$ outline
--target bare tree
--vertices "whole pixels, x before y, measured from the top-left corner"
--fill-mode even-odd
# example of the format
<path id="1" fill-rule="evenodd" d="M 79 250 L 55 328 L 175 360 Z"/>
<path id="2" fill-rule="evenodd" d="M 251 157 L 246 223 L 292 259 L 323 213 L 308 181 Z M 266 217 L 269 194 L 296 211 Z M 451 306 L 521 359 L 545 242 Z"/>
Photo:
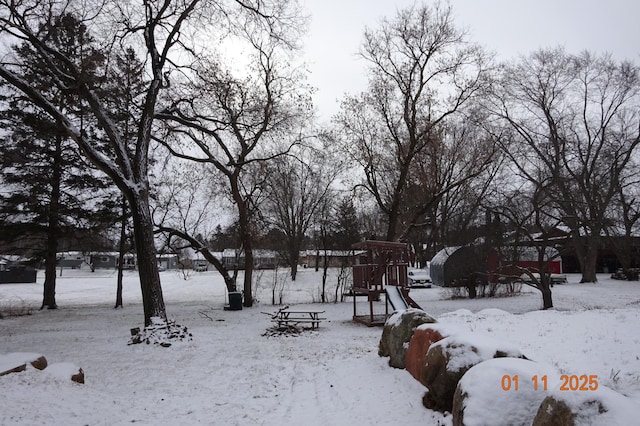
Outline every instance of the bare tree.
<path id="1" fill-rule="evenodd" d="M 90 137 L 83 129 L 83 124 L 60 108 L 50 92 L 39 90 L 27 84 L 23 77 L 27 64 L 19 62 L 12 55 L 5 55 L 0 62 L 0 76 L 53 118 L 94 165 L 108 175 L 127 198 L 133 219 L 134 234 L 146 325 L 150 325 L 152 316 L 167 319 L 156 259 L 153 224 L 149 207 L 149 152 L 154 123 L 161 92 L 170 86 L 172 71 L 179 72 L 184 64 L 190 64 L 203 53 L 201 46 L 206 44 L 213 31 L 245 16 L 257 23 L 261 23 L 273 29 L 281 26 L 282 20 L 273 19 L 266 3 L 236 0 L 231 2 L 190 0 L 143 1 L 139 4 L 109 0 L 95 4 L 61 0 L 0 0 L 0 34 L 7 43 L 27 43 L 37 54 L 38 60 L 46 64 L 44 77 L 55 87 L 64 92 L 74 92 L 105 135 L 99 138 Z M 99 89 L 97 81 L 78 65 L 83 59 L 78 52 L 65 52 L 52 45 L 42 29 L 52 22 L 62 11 L 73 14 L 100 32 L 96 47 L 108 57 L 123 50 L 123 46 L 132 45 L 141 51 L 146 61 L 145 85 L 136 122 L 136 139 L 132 143 L 124 138 Z"/>
<path id="2" fill-rule="evenodd" d="M 364 182 L 361 186 L 374 197 L 387 222 L 385 240 L 395 240 L 402 232 L 400 220 L 411 181 L 411 171 L 418 156 L 438 141 L 441 126 L 471 99 L 482 85 L 489 65 L 488 59 L 480 47 L 466 41 L 465 34 L 454 26 L 452 9 L 438 2 L 431 6 L 416 6 L 400 11 L 393 20 L 383 20 L 378 30 L 366 30 L 360 55 L 369 63 L 369 89 L 365 93 L 345 98 L 341 111 L 336 120 L 344 136 L 345 150 L 364 171 Z"/>
<path id="3" fill-rule="evenodd" d="M 470 230 L 478 218 L 478 209 L 492 188 L 492 184 L 503 163 L 498 147 L 490 134 L 474 123 L 481 118 L 472 115 L 463 120 L 450 120 L 440 128 L 437 139 L 417 156 L 409 174 L 410 178 L 399 221 L 400 239 L 412 243 L 417 247 L 424 241 L 435 242 L 445 245 L 453 243 L 458 244 L 466 244 L 475 238 Z M 458 235 L 466 235 L 467 241 L 460 239 Z"/>
<path id="4" fill-rule="evenodd" d="M 636 232 L 638 223 L 640 220 L 640 206 L 637 201 L 640 196 L 640 171 L 637 157 L 634 158 L 629 164 L 621 176 L 617 188 L 617 195 L 611 206 L 611 221 L 610 225 L 607 229 L 607 235 L 613 249 L 626 277 L 634 276 L 628 272 L 631 267 L 639 267 L 635 262 L 634 247 L 637 240 Z"/>
<path id="5" fill-rule="evenodd" d="M 297 273 L 299 255 L 314 219 L 326 198 L 331 195 L 331 186 L 340 170 L 335 161 L 330 163 L 328 152 L 319 148 L 309 148 L 307 149 L 298 149 L 290 155 L 281 157 L 271 162 L 267 167 L 268 194 L 263 211 L 268 223 L 281 232 L 285 239 L 279 245 L 279 249 L 291 271 L 291 279 L 295 281 Z"/>
<path id="6" fill-rule="evenodd" d="M 237 31 L 238 42 L 252 52 L 245 74 L 212 58 L 207 58 L 192 70 L 196 76 L 184 86 L 188 96 L 175 95 L 172 105 L 158 115 L 164 120 L 169 132 L 179 137 L 171 139 L 157 138 L 175 157 L 211 165 L 222 177 L 231 202 L 235 205 L 242 248 L 245 258 L 244 289 L 244 307 L 252 306 L 253 243 L 255 236 L 256 220 L 266 183 L 264 163 L 286 153 L 305 136 L 299 133 L 299 123 L 308 118 L 311 110 L 308 94 L 302 85 L 303 73 L 289 64 L 292 45 L 277 36 L 271 28 L 265 29 L 247 20 Z"/>
<path id="7" fill-rule="evenodd" d="M 582 271 L 582 282 L 595 282 L 598 250 L 605 230 L 610 223 L 610 205 L 617 195 L 620 178 L 633 156 L 640 141 L 640 77 L 637 66 L 625 62 L 617 63 L 608 55 L 596 56 L 588 52 L 572 55 L 559 48 L 538 51 L 514 64 L 505 66 L 499 86 L 490 108 L 512 131 L 510 135 L 504 135 L 503 144 L 516 166 L 520 176 L 530 182 L 546 182 L 549 186 L 563 223 L 570 228 L 572 240 Z"/>
<path id="8" fill-rule="evenodd" d="M 79 66 L 80 59 L 51 45 L 42 30 L 42 23 L 52 22 L 56 14 L 66 7 L 74 9 L 72 4 L 64 4 L 59 2 L 35 0 L 24 2 L 1 1 L 3 12 L 1 18 L 3 35 L 21 43 L 28 43 L 38 55 L 38 60 L 48 65 L 46 77 L 52 86 L 64 91 L 73 91 L 84 103 L 107 136 L 108 151 L 99 145 L 101 141 L 89 137 L 82 129 L 82 124 L 60 108 L 48 92 L 39 90 L 27 84 L 23 78 L 25 64 L 16 63 L 10 58 L 5 57 L 0 66 L 0 76 L 31 99 L 34 104 L 41 108 L 54 118 L 91 162 L 110 177 L 127 198 L 134 220 L 135 237 L 144 309 L 145 324 L 149 326 L 152 317 L 166 318 L 165 309 L 156 261 L 152 223 L 148 204 L 149 190 L 147 175 L 148 153 L 151 129 L 158 94 L 163 84 L 163 69 L 166 64 L 168 50 L 176 40 L 179 28 L 189 14 L 185 10 L 183 16 L 175 17 L 176 8 L 156 8 L 148 3 L 146 20 L 143 24 L 145 41 L 148 47 L 153 75 L 147 87 L 145 105 L 139 118 L 138 138 L 134 146 L 130 146 L 122 137 L 117 126 L 96 89 L 95 84 Z M 163 31 L 163 25 L 170 25 L 177 30 L 163 37 L 157 33 Z"/>
<path id="9" fill-rule="evenodd" d="M 314 240 L 316 248 L 315 267 L 316 273 L 319 269 L 320 253 L 322 253 L 322 265 L 323 269 L 320 293 L 321 302 L 324 303 L 328 302 L 327 286 L 327 282 L 329 263 L 328 253 L 332 246 L 332 236 L 335 230 L 335 222 L 331 212 L 334 210 L 336 199 L 328 197 L 323 199 L 319 206 L 314 219 Z"/>
<path id="10" fill-rule="evenodd" d="M 169 157 L 163 163 L 158 178 L 158 186 L 153 208 L 156 231 L 163 242 L 164 246 L 177 253 L 189 248 L 202 255 L 223 277 L 228 291 L 236 292 L 237 269 L 230 271 L 219 258 L 215 256 L 208 246 L 207 236 L 213 234 L 212 226 L 220 221 L 220 213 L 225 210 L 219 207 L 222 202 L 217 183 L 212 177 L 210 167 L 204 164 L 180 161 Z"/>
<path id="11" fill-rule="evenodd" d="M 549 309 L 553 307 L 552 295 L 551 262 L 557 260 L 561 253 L 557 250 L 559 242 L 554 232 L 560 223 L 550 187 L 544 182 L 530 182 L 518 180 L 512 180 L 511 184 L 506 184 L 501 188 L 502 192 L 500 199 L 494 200 L 495 206 L 484 206 L 499 216 L 503 223 L 502 232 L 509 231 L 500 237 L 494 244 L 499 252 L 501 264 L 497 274 L 507 281 L 520 281 L 523 275 L 527 277 L 524 282 L 540 291 L 542 296 L 542 309 Z M 518 261 L 523 260 L 522 255 L 526 252 L 532 252 L 536 255 L 534 260 L 538 274 L 529 269 L 518 266 Z M 504 240 L 508 234 L 508 240 Z"/>

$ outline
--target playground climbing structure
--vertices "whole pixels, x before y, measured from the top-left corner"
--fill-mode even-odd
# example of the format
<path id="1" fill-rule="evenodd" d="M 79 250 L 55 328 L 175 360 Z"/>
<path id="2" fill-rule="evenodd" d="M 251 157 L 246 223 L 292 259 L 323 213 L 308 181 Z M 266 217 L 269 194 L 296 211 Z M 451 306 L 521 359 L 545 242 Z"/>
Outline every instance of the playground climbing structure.
<path id="1" fill-rule="evenodd" d="M 366 240 L 351 246 L 359 254 L 354 254 L 353 271 L 353 320 L 370 326 L 377 325 L 383 325 L 389 315 L 389 304 L 395 310 L 410 307 L 419 307 L 409 296 L 407 269 L 409 260 L 409 252 L 407 243 Z M 358 295 L 367 297 L 368 312 L 358 312 L 359 304 L 356 299 Z M 382 294 L 385 298 L 384 310 L 378 309 Z M 388 299 L 390 292 L 394 296 L 393 300 Z"/>

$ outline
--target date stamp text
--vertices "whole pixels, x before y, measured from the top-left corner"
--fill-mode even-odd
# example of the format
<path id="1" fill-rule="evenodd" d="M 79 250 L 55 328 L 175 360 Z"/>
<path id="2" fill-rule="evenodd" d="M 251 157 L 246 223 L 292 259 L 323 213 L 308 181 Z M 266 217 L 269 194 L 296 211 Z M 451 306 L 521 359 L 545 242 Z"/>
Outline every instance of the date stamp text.
<path id="1" fill-rule="evenodd" d="M 598 375 L 563 375 L 560 376 L 560 391 L 594 391 L 598 389 Z M 517 375 L 504 375 L 501 379 L 501 388 L 505 391 L 516 391 L 520 390 L 521 378 Z M 543 390 L 541 391 L 546 391 L 548 387 L 548 379 L 547 375 L 535 375 L 529 378 L 532 383 L 534 391 Z"/>

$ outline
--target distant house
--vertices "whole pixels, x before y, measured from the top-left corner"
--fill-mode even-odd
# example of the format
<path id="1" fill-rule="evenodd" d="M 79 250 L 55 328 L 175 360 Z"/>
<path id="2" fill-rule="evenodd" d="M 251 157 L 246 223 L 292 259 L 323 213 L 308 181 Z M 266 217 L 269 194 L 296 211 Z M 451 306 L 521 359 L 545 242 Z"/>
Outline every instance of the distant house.
<path id="1" fill-rule="evenodd" d="M 92 268 L 101 269 L 116 269 L 118 261 L 119 253 L 115 252 L 106 252 L 104 253 L 93 253 L 89 256 L 90 258 L 90 264 Z"/>
<path id="2" fill-rule="evenodd" d="M 158 265 L 161 270 L 174 270 L 179 268 L 179 258 L 177 254 L 162 254 L 157 256 L 157 261 Z"/>
<path id="3" fill-rule="evenodd" d="M 187 257 L 182 259 L 180 262 L 180 268 L 191 268 L 196 271 L 200 272 L 204 272 L 209 270 L 213 268 L 212 264 L 199 252 L 189 251 L 191 252 L 187 252 Z M 217 252 L 209 250 L 209 253 L 213 255 L 219 261 L 223 262 L 223 252 Z"/>
<path id="4" fill-rule="evenodd" d="M 127 253 L 125 253 L 123 261 L 123 269 L 128 270 L 133 270 L 137 268 L 137 258 L 135 254 Z"/>
<path id="5" fill-rule="evenodd" d="M 89 256 L 90 262 L 89 264 L 95 269 L 114 269 L 118 268 L 119 254 L 118 252 L 101 252 L 97 253 L 93 253 Z M 136 255 L 129 253 L 125 253 L 123 261 L 123 269 L 131 270 L 136 268 Z"/>
<path id="6" fill-rule="evenodd" d="M 326 261 L 328 267 L 352 266 L 354 257 L 366 252 L 362 251 L 344 250 L 307 250 L 300 253 L 299 264 L 304 267 L 315 268 L 317 264 L 320 268 L 324 267 Z"/>
<path id="7" fill-rule="evenodd" d="M 514 262 L 517 266 L 533 271 L 538 270 L 538 250 L 534 247 L 517 247 L 517 253 L 510 253 L 512 257 L 515 257 Z M 562 260 L 559 251 L 553 247 L 544 247 L 543 258 L 547 262 L 548 272 L 556 274 L 562 274 L 563 272 Z"/>
<path id="8" fill-rule="evenodd" d="M 90 256 L 85 256 L 85 254 L 81 252 L 73 251 L 63 252 L 57 253 L 56 262 L 58 267 L 63 268 L 80 269 L 83 263 L 90 264 Z"/>
<path id="9" fill-rule="evenodd" d="M 118 267 L 119 252 L 95 252 L 91 253 L 73 252 L 63 252 L 57 254 L 57 267 L 64 268 L 79 269 L 83 267 L 97 269 L 114 269 Z M 134 254 L 126 253 L 124 259 L 124 269 L 135 269 L 136 265 L 136 258 Z"/>
<path id="10" fill-rule="evenodd" d="M 197 259 L 191 261 L 191 266 L 194 271 L 201 272 L 205 272 L 209 270 L 209 267 L 210 263 L 205 259 Z"/>
<path id="11" fill-rule="evenodd" d="M 91 261 L 94 268 L 101 269 L 114 269 L 118 267 L 119 252 L 107 252 L 105 253 L 95 253 L 91 255 Z M 162 270 L 174 270 L 179 268 L 179 258 L 177 254 L 161 254 L 156 256 L 158 267 Z M 137 258 L 135 254 L 129 253 L 125 253 L 123 260 L 123 269 L 134 270 L 137 266 Z"/>
<path id="12" fill-rule="evenodd" d="M 274 269 L 276 266 L 281 264 L 278 254 L 272 250 L 265 250 L 259 249 L 253 251 L 254 263 L 254 269 Z M 245 260 L 244 251 L 233 249 L 225 249 L 222 253 L 222 262 L 225 267 L 229 269 L 238 269 L 243 270 L 245 267 Z"/>

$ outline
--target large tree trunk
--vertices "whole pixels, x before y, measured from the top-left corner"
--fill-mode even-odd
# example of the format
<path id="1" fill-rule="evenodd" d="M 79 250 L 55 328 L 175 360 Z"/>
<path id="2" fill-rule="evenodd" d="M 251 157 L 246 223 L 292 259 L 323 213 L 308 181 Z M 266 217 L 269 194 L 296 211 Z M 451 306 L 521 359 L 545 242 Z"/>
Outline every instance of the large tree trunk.
<path id="1" fill-rule="evenodd" d="M 396 235 L 396 231 L 398 226 L 399 216 L 398 207 L 399 209 L 398 203 L 393 203 L 388 213 L 388 224 L 386 233 L 385 237 L 385 241 L 395 241 Z"/>
<path id="2" fill-rule="evenodd" d="M 231 183 L 231 187 L 233 198 L 237 205 L 238 209 L 238 215 L 239 235 L 245 257 L 243 295 L 243 306 L 248 307 L 253 307 L 252 283 L 252 279 L 254 267 L 253 246 L 253 235 L 251 229 L 251 223 L 250 210 L 248 206 L 249 201 L 243 199 L 241 192 L 239 188 L 238 178 L 235 174 Z"/>
<path id="3" fill-rule="evenodd" d="M 581 283 L 593 283 L 597 282 L 596 268 L 596 264 L 597 252 L 592 253 L 588 252 L 585 258 L 584 262 L 582 266 L 582 274 Z"/>
<path id="4" fill-rule="evenodd" d="M 51 235 L 54 231 L 49 227 L 47 238 L 45 264 L 45 277 L 43 293 L 43 300 L 41 308 L 56 309 L 57 307 L 55 298 L 56 282 L 56 266 L 57 244 L 57 237 Z"/>
<path id="5" fill-rule="evenodd" d="M 288 263 L 291 269 L 290 277 L 291 276 L 291 281 L 295 281 L 297 276 L 298 265 L 300 249 L 300 245 L 295 241 L 288 243 L 289 250 L 288 251 Z M 277 262 L 277 259 L 274 260 Z"/>
<path id="6" fill-rule="evenodd" d="M 323 265 L 322 285 L 321 296 L 321 301 L 322 303 L 326 303 L 328 302 L 327 297 L 326 287 L 327 283 L 328 267 L 328 258 L 327 251 L 328 251 L 325 247 L 323 259 L 324 260 Z M 355 298 L 355 293 L 354 296 Z"/>
<path id="7" fill-rule="evenodd" d="M 540 290 L 542 294 L 543 304 L 542 309 L 544 310 L 549 309 L 553 307 L 552 298 L 552 293 L 550 285 L 550 276 L 545 277 L 541 279 L 539 290 Z"/>
<path id="8" fill-rule="evenodd" d="M 243 238 L 243 246 L 245 258 L 244 288 L 244 299 L 243 306 L 248 307 L 252 307 L 253 303 L 252 288 L 252 278 L 254 266 L 254 261 L 251 236 L 247 238 Z"/>
<path id="9" fill-rule="evenodd" d="M 143 305 L 145 322 L 145 326 L 151 325 L 151 317 L 158 317 L 166 320 L 166 314 L 158 268 L 156 254 L 153 225 L 148 202 L 148 190 L 141 190 L 137 194 L 133 194 L 129 199 L 129 205 L 131 209 L 134 231 L 134 236 L 137 258 L 137 264 L 142 294 Z"/>
<path id="10" fill-rule="evenodd" d="M 599 239 L 595 238 L 591 235 L 586 237 L 578 237 L 576 243 L 575 248 L 582 274 L 581 283 L 585 283 L 589 282 L 593 283 L 597 282 L 596 265 L 598 253 Z"/>
<path id="11" fill-rule="evenodd" d="M 52 162 L 51 190 L 48 217 L 47 237 L 45 259 L 45 277 L 43 293 L 43 302 L 41 308 L 56 309 L 57 306 L 55 298 L 56 282 L 56 264 L 60 223 L 59 220 L 60 189 L 62 176 L 61 164 L 62 158 L 62 139 L 59 135 L 55 141 L 55 149 Z"/>
<path id="12" fill-rule="evenodd" d="M 122 219 L 121 222 L 121 229 L 119 245 L 119 250 L 117 270 L 117 280 L 116 299 L 114 308 L 122 308 L 123 306 L 122 296 L 123 286 L 123 271 L 124 257 L 126 249 L 126 236 L 127 214 L 127 203 L 126 198 L 122 195 L 121 208 Z"/>

